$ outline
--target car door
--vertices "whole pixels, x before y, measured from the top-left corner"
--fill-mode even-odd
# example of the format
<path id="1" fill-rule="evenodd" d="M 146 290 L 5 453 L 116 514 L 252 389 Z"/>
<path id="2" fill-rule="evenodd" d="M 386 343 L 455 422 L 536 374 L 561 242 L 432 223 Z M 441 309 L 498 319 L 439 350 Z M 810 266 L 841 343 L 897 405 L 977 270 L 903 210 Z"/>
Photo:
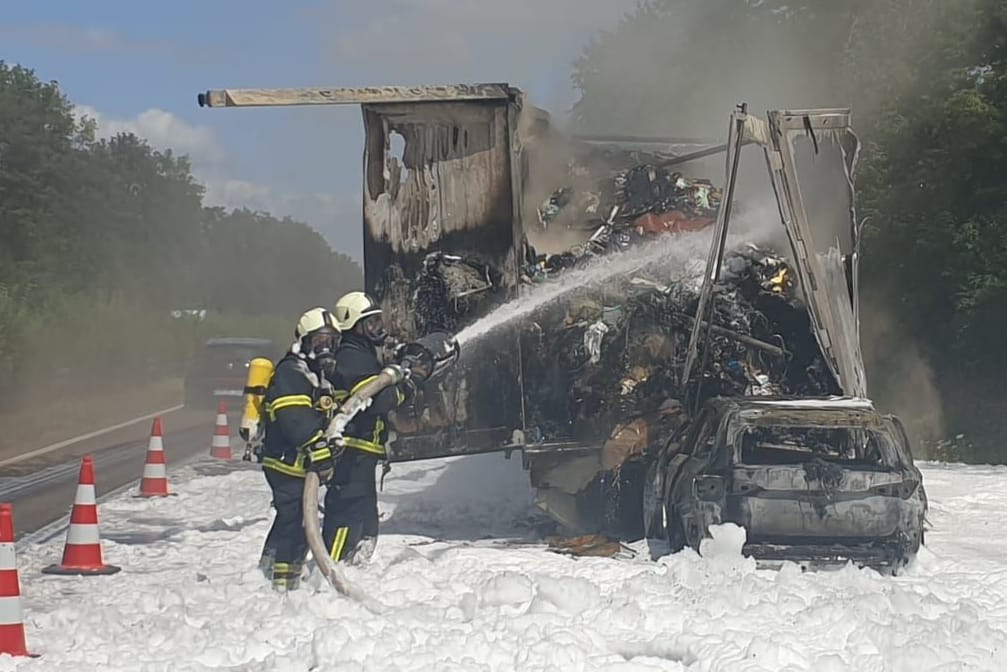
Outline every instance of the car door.
<path id="1" fill-rule="evenodd" d="M 651 464 L 646 477 L 643 498 L 644 528 L 648 537 L 659 538 L 664 536 L 664 511 L 670 484 L 687 456 L 682 453 L 682 448 L 687 442 L 688 437 L 698 426 L 697 422 L 682 424 L 662 447 L 658 455 Z M 699 417 L 698 422 L 702 422 L 708 412 L 705 408 Z"/>
<path id="2" fill-rule="evenodd" d="M 718 433 L 720 414 L 708 408 L 703 410 L 682 445 L 681 451 L 671 457 L 666 469 L 667 477 L 665 501 L 667 505 L 667 515 L 669 520 L 676 517 L 684 521 L 692 517 L 695 509 L 692 495 L 694 477 L 705 469 L 714 453 Z"/>

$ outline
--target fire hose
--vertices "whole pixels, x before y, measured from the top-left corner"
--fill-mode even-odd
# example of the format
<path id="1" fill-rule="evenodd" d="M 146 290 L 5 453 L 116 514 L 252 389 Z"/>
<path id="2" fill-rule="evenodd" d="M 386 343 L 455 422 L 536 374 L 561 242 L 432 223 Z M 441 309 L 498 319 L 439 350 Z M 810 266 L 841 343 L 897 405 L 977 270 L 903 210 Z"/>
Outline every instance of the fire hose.
<path id="1" fill-rule="evenodd" d="M 385 389 L 411 377 L 425 382 L 456 362 L 459 354 L 458 343 L 447 334 L 435 333 L 413 343 L 402 345 L 396 355 L 400 363 L 387 366 L 371 381 L 346 400 L 330 422 L 325 435 L 339 450 L 343 450 L 343 433 L 354 416 L 368 407 L 375 396 Z M 306 475 L 303 496 L 303 525 L 308 546 L 321 574 L 338 592 L 362 603 L 372 611 L 380 611 L 381 607 L 366 595 L 352 586 L 341 569 L 328 553 L 321 535 L 322 522 L 318 506 L 318 498 L 321 482 L 317 473 L 310 471 Z M 425 375 L 413 374 L 416 369 L 426 371 Z"/>

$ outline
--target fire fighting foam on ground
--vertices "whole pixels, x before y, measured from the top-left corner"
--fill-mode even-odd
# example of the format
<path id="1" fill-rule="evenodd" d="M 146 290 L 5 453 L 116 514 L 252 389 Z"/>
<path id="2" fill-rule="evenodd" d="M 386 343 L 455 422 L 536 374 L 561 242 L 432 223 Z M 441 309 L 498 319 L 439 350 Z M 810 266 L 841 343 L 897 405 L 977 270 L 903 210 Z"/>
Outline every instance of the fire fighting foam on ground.
<path id="1" fill-rule="evenodd" d="M 700 555 L 688 549 L 653 563 L 641 544 L 636 559 L 571 558 L 524 540 L 535 517 L 520 461 L 491 455 L 396 465 L 380 498 L 384 533 L 370 567 L 348 569 L 349 577 L 383 607 L 380 616 L 337 594 L 314 575 L 303 589 L 285 597 L 273 592 L 254 566 L 270 519 L 268 490 L 259 470 L 205 461 L 171 471 L 171 486 L 180 496 L 149 501 L 122 496 L 100 505 L 100 523 L 106 560 L 124 568 L 114 577 L 50 577 L 39 573 L 60 554 L 65 531 L 52 531 L 41 541 L 18 543 L 18 554 L 28 646 L 37 659 L 0 657 L 0 670 L 90 671 L 313 670 L 733 670 L 1007 670 L 1007 535 L 998 512 L 1007 507 L 1007 468 L 921 464 L 933 501 L 927 543 L 905 574 L 894 579 L 851 567 L 832 572 L 802 573 L 794 564 L 766 571 L 739 554 L 744 530 L 731 526 L 714 528 Z"/>

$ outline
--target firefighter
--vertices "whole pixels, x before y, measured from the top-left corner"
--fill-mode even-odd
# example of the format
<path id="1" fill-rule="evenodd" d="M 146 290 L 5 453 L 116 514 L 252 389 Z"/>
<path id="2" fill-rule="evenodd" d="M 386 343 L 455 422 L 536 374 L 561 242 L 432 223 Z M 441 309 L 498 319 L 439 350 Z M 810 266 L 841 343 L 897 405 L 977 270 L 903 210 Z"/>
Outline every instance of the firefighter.
<path id="1" fill-rule="evenodd" d="M 334 392 L 331 384 L 340 337 L 339 327 L 331 313 L 322 307 L 304 312 L 296 326 L 294 343 L 277 365 L 265 393 L 264 403 L 265 438 L 263 446 L 263 471 L 272 491 L 276 515 L 266 540 L 260 567 L 272 579 L 273 588 L 280 591 L 295 590 L 298 586 L 308 548 L 302 524 L 303 516 L 302 497 L 307 470 L 317 471 L 322 482 L 330 479 L 334 465 L 333 453 L 324 437 L 324 431 L 335 411 Z"/>
<path id="2" fill-rule="evenodd" d="M 378 534 L 376 466 L 385 459 L 386 425 L 387 413 L 408 402 L 415 394 L 415 382 L 408 378 L 397 385 L 386 388 L 375 396 L 369 406 L 354 417 L 343 433 L 344 450 L 336 466 L 333 477 L 327 484 L 323 538 L 333 561 L 366 560 L 373 550 Z M 366 292 L 350 292 L 340 298 L 333 310 L 342 334 L 342 341 L 337 353 L 335 383 L 337 399 L 344 400 L 376 377 L 383 368 L 377 351 L 389 337 L 383 326 L 381 307 Z"/>

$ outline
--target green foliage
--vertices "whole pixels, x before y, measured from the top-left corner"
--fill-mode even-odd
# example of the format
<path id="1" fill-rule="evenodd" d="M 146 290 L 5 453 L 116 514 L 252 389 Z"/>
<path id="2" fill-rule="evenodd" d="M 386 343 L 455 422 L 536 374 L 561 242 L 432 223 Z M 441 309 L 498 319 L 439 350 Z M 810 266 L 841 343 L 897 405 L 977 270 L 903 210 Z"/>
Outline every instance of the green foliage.
<path id="1" fill-rule="evenodd" d="M 75 119 L 72 105 L 55 82 L 41 83 L 32 70 L 0 61 L 0 372 L 5 382 L 0 402 L 23 400 L 27 389 L 46 394 L 76 381 L 125 379 L 140 372 L 181 370 L 201 340 L 213 335 L 272 337 L 285 346 L 295 317 L 310 306 L 332 304 L 341 293 L 360 287 L 361 268 L 346 255 L 335 253 L 317 232 L 302 223 L 265 214 L 203 207 L 203 188 L 192 176 L 188 160 L 167 149 L 155 149 L 131 133 L 95 141 L 93 121 Z M 208 319 L 195 325 L 170 316 L 173 309 L 208 309 Z"/>
<path id="2" fill-rule="evenodd" d="M 1007 0 L 802 0 L 650 0 L 586 48 L 572 78 L 583 94 L 575 109 L 575 121 L 586 130 L 724 136 L 727 114 L 737 102 L 748 101 L 755 112 L 771 107 L 851 105 L 864 145 L 858 177 L 859 213 L 866 217 L 861 284 L 872 305 L 882 305 L 901 337 L 911 338 L 930 364 L 942 395 L 945 433 L 969 435 L 969 442 L 948 441 L 945 448 L 963 459 L 1005 461 L 1007 357 L 1003 353 L 1007 322 L 1007 93 Z M 874 390 L 908 390 L 904 382 L 885 378 L 904 374 L 882 362 L 870 375 Z M 911 400 L 896 399 L 892 406 L 911 407 Z"/>

